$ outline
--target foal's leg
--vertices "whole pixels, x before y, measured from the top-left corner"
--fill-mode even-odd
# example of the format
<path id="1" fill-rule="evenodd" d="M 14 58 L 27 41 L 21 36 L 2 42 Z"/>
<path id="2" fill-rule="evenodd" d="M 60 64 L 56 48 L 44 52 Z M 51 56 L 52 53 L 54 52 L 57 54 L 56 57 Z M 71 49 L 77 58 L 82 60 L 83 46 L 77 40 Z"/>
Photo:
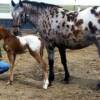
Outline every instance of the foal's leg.
<path id="1" fill-rule="evenodd" d="M 54 80 L 55 76 L 54 78 L 54 48 L 47 48 L 48 55 L 49 67 L 49 87 L 51 85 L 53 80 Z"/>
<path id="2" fill-rule="evenodd" d="M 46 89 L 47 89 L 49 83 L 48 78 L 48 68 L 46 63 L 42 58 L 39 53 L 35 52 L 33 52 L 29 50 L 31 55 L 36 59 L 38 63 L 42 66 L 43 70 L 44 79 L 43 88 Z"/>
<path id="3" fill-rule="evenodd" d="M 7 52 L 8 58 L 11 65 L 9 71 L 9 79 L 7 84 L 12 84 L 13 80 L 13 74 L 14 64 L 16 56 L 15 54 L 11 52 Z"/>
<path id="4" fill-rule="evenodd" d="M 67 84 L 69 81 L 69 77 L 70 77 L 67 66 L 66 62 L 67 64 L 66 57 L 66 53 L 64 48 L 59 48 L 58 47 L 61 58 L 61 61 L 64 67 L 65 72 L 65 76 L 64 80 Z"/>

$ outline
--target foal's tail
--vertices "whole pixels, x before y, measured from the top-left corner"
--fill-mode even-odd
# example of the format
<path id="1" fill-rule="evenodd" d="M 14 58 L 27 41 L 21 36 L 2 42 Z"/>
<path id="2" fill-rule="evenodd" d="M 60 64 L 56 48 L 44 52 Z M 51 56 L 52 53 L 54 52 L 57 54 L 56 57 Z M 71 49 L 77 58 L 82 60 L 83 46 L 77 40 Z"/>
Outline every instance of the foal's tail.
<path id="1" fill-rule="evenodd" d="M 41 57 L 43 57 L 43 53 L 44 47 L 44 41 L 41 39 L 40 38 L 41 43 L 40 54 Z"/>

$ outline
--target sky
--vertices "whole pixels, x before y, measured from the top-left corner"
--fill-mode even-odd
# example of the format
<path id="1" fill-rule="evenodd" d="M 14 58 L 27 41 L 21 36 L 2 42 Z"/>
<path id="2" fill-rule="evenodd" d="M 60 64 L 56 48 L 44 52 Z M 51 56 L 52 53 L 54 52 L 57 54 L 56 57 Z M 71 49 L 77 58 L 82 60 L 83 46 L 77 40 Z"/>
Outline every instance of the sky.
<path id="1" fill-rule="evenodd" d="M 53 4 L 62 5 L 70 5 L 68 4 L 72 5 L 76 4 L 77 5 L 99 5 L 100 7 L 100 0 L 76 0 L 76 3 L 75 0 L 30 0 L 33 1 L 44 2 Z M 0 3 L 9 3 L 10 5 L 11 0 L 0 0 Z M 13 0 L 17 3 L 18 3 L 19 0 Z"/>

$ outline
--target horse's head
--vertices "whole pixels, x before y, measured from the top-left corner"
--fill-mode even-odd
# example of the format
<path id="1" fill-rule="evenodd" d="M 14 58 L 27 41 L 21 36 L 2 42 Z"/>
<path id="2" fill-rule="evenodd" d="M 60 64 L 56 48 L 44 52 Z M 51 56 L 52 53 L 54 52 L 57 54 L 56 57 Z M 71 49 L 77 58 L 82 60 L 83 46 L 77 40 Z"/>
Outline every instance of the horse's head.
<path id="1" fill-rule="evenodd" d="M 14 27 L 20 27 L 21 23 L 25 23 L 26 21 L 26 15 L 24 6 L 21 0 L 20 0 L 18 4 L 15 4 L 13 0 L 11 2 L 13 9 L 12 10 L 13 24 Z"/>
<path id="2" fill-rule="evenodd" d="M 13 0 L 11 1 L 12 7 L 12 11 L 13 23 L 14 31 L 12 32 L 16 35 L 19 35 L 20 31 L 19 33 L 19 28 L 20 28 L 22 23 L 26 23 L 26 15 L 25 8 L 22 1 L 20 0 L 19 3 L 16 4 Z M 15 32 L 15 30 L 16 30 L 16 31 Z"/>

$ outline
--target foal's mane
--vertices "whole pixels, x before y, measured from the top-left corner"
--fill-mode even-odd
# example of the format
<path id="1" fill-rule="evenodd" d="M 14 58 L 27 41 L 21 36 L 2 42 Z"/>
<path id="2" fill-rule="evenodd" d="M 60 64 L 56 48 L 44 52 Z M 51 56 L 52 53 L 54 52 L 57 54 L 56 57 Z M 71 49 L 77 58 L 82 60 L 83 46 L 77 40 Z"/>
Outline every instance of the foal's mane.
<path id="1" fill-rule="evenodd" d="M 62 8 L 60 6 L 51 4 L 41 2 L 29 1 L 22 1 L 22 3 L 31 4 L 33 6 L 39 7 L 42 8 L 53 7 Z"/>

